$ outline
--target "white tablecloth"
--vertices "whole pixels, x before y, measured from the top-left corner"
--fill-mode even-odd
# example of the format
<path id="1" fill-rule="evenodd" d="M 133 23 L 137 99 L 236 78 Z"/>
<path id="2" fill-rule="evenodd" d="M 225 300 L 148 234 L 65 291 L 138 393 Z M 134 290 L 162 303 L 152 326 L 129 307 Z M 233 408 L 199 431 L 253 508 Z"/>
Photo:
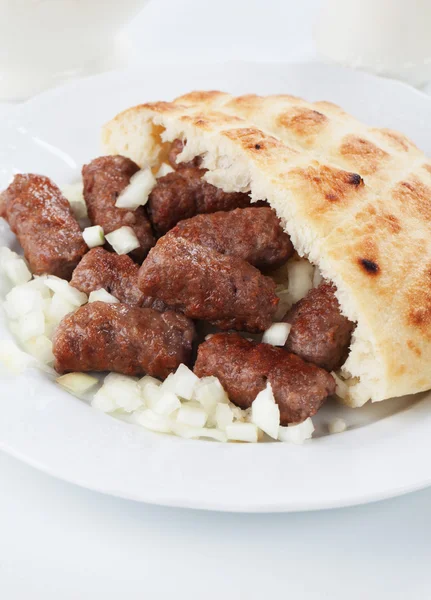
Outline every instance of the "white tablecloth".
<path id="1" fill-rule="evenodd" d="M 229 600 L 280 598 L 294 599 L 369 600 L 424 600 L 431 596 L 431 574 L 429 564 L 431 556 L 431 489 L 392 500 L 361 507 L 323 512 L 280 515 L 229 515 L 146 506 L 93 493 L 48 477 L 0 453 L 0 600 L 124 600 L 169 598 L 195 600 L 219 598 Z M 215 62 L 233 59 L 264 61 L 288 61 L 312 57 L 311 27 L 319 0 L 236 0 L 220 0 L 216 3 L 194 0 L 153 0 L 128 29 L 135 50 L 132 62 Z"/>

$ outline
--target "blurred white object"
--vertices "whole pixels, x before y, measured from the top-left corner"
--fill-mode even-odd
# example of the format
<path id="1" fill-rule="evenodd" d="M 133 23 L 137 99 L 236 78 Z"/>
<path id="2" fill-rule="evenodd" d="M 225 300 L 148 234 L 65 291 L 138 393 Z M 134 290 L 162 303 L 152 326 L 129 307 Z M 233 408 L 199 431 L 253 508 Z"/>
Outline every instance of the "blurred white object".
<path id="1" fill-rule="evenodd" d="M 431 79 L 431 2 L 427 0 L 343 0 L 324 0 L 316 26 L 315 34 L 317 50 L 324 58 L 328 58 L 345 65 L 370 71 L 382 75 L 404 80 L 416 86 L 422 85 Z"/>
<path id="2" fill-rule="evenodd" d="M 0 100 L 22 99 L 71 77 L 85 75 L 117 67 L 121 64 L 126 48 L 125 40 L 117 36 L 122 27 L 146 4 L 147 0 L 65 0 L 0 0 Z"/>

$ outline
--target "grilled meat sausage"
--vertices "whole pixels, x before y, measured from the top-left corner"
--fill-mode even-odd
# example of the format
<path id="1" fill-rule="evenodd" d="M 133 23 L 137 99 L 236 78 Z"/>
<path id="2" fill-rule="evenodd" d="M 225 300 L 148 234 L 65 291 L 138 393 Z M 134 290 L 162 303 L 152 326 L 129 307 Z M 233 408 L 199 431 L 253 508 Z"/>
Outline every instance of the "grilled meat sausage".
<path id="1" fill-rule="evenodd" d="M 237 333 L 220 333 L 212 336 L 199 346 L 194 371 L 199 377 L 217 376 L 233 403 L 244 409 L 249 408 L 259 392 L 266 387 L 268 381 L 271 385 L 275 400 L 279 407 L 281 425 L 301 422 L 317 412 L 327 397 L 335 392 L 335 382 L 332 376 L 325 371 L 278 347 L 246 340 Z"/>
<path id="2" fill-rule="evenodd" d="M 73 270 L 88 249 L 83 239 L 81 229 L 72 213 L 68 202 L 59 189 L 48 177 L 32 174 L 17 174 L 10 186 L 0 195 L 0 213 L 8 222 L 12 230 L 16 235 L 24 251 L 25 256 L 33 273 L 39 275 L 46 273 L 69 279 Z"/>
<path id="3" fill-rule="evenodd" d="M 228 212 L 218 212 L 211 214 L 198 215 L 192 218 L 180 222 L 171 230 L 170 235 L 183 238 L 200 244 L 224 254 L 236 256 L 248 262 L 261 270 L 278 267 L 285 263 L 294 251 L 289 236 L 284 232 L 274 211 L 268 207 L 236 209 Z"/>
<path id="4" fill-rule="evenodd" d="M 278 304 L 274 282 L 245 261 L 234 256 L 227 256 L 190 241 L 167 234 L 157 242 L 140 268 L 139 277 L 139 285 L 144 294 L 160 299 L 169 306 L 179 310 L 192 319 L 206 320 L 223 329 L 235 329 L 253 332 L 263 331 L 270 325 Z"/>
<path id="5" fill-rule="evenodd" d="M 146 296 L 141 291 L 138 286 L 138 278 L 139 266 L 127 255 L 119 255 L 109 252 L 101 247 L 97 247 L 90 250 L 84 257 L 74 271 L 72 276 L 71 285 L 87 294 L 102 288 L 114 296 L 121 302 L 133 306 L 138 306 L 152 308 L 163 311 L 165 307 L 162 302 Z"/>
<path id="6" fill-rule="evenodd" d="M 118 196 L 129 183 L 131 178 L 140 168 L 128 158 L 121 156 L 103 156 L 95 159 L 83 167 L 82 171 L 84 186 L 84 196 L 88 211 L 88 215 L 92 223 L 103 227 L 105 234 L 109 233 L 123 226 L 128 226 L 133 229 L 141 246 L 131 253 L 132 258 L 138 262 L 142 262 L 155 241 L 151 225 L 144 207 L 141 206 L 134 210 L 115 207 Z"/>
<path id="7" fill-rule="evenodd" d="M 151 220 L 156 231 L 161 235 L 167 232 L 181 220 L 189 218 L 197 214 L 208 213 L 219 211 L 226 211 L 238 208 L 249 206 L 251 202 L 249 195 L 241 192 L 226 192 L 206 182 L 202 177 L 204 170 L 192 167 L 183 167 L 182 169 L 159 178 L 149 197 L 148 209 Z"/>
<path id="8" fill-rule="evenodd" d="M 124 304 L 110 304 L 102 302 L 95 302 L 83 306 L 63 319 L 56 330 L 53 340 L 53 351 L 55 358 L 55 369 L 60 373 L 79 371 L 112 371 L 129 375 L 140 375 L 145 373 L 163 379 L 176 370 L 181 363 L 189 364 L 191 357 L 192 345 L 195 334 L 193 323 L 183 315 L 170 311 L 162 313 L 150 308 L 140 308 L 128 306 Z"/>
<path id="9" fill-rule="evenodd" d="M 347 358 L 354 324 L 341 314 L 339 304 L 335 296 L 335 289 L 333 285 L 327 282 L 322 282 L 318 287 L 313 289 L 302 299 L 298 302 L 288 311 L 283 320 L 293 325 L 285 346 L 287 350 L 296 354 L 305 360 L 313 363 L 329 371 L 338 370 Z"/>

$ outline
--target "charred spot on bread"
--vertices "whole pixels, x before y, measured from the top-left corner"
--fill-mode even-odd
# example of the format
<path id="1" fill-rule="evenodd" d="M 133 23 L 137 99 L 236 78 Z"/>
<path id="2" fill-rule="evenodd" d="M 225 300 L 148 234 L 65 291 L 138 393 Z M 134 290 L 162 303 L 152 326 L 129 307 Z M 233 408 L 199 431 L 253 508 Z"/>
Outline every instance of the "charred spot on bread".
<path id="1" fill-rule="evenodd" d="M 362 184 L 363 184 L 363 180 L 361 176 L 359 174 L 355 173 L 350 173 L 349 176 L 348 183 L 352 184 L 350 185 L 358 186 Z"/>
<path id="2" fill-rule="evenodd" d="M 261 149 L 261 145 L 259 144 L 255 144 L 255 148 L 256 150 L 260 150 Z"/>
<path id="3" fill-rule="evenodd" d="M 380 269 L 378 265 L 375 261 L 365 258 L 360 258 L 359 261 L 360 266 L 362 267 L 367 274 L 373 275 L 377 275 L 380 271 Z"/>

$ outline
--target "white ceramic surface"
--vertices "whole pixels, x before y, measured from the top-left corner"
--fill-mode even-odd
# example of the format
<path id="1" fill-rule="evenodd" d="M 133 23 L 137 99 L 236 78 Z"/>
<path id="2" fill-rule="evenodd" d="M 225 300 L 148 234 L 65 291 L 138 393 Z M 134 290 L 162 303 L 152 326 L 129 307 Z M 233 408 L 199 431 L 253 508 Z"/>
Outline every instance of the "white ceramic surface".
<path id="1" fill-rule="evenodd" d="M 117 35 L 127 22 L 134 17 L 148 0 L 57 0 L 0 0 L 0 100 L 9 100 L 26 98 L 72 77 L 82 76 L 120 67 L 127 46 L 123 38 Z"/>
<path id="2" fill-rule="evenodd" d="M 345 410 L 345 417 L 352 429 L 336 436 L 321 436 L 302 447 L 278 444 L 248 445 L 222 445 L 206 442 L 187 441 L 153 434 L 98 413 L 83 403 L 62 392 L 39 373 L 31 373 L 17 379 L 2 378 L 3 409 L 0 424 L 0 448 L 54 475 L 90 488 L 120 496 L 167 505 L 242 511 L 286 511 L 348 505 L 396 495 L 428 485 L 431 481 L 431 472 L 427 459 L 431 429 L 431 399 L 424 397 L 378 404 L 359 411 Z M 14 171 L 40 171 L 62 182 L 75 179 L 81 163 L 98 154 L 98 133 L 101 124 L 118 110 L 137 102 L 172 97 L 193 88 L 221 88 L 237 93 L 255 91 L 264 93 L 287 92 L 313 99 L 328 99 L 339 103 L 360 118 L 377 125 L 396 127 L 406 132 L 426 151 L 431 151 L 425 126 L 431 119 L 431 102 L 429 98 L 401 84 L 338 68 L 314 64 L 267 66 L 233 63 L 209 68 L 173 67 L 146 68 L 137 73 L 112 74 L 80 81 L 42 95 L 14 110 L 0 129 L 0 188 L 5 185 Z M 329 411 L 321 415 L 320 433 Z M 12 240 L 2 229 L 2 242 Z M 338 413 L 341 409 L 328 407 Z"/>

